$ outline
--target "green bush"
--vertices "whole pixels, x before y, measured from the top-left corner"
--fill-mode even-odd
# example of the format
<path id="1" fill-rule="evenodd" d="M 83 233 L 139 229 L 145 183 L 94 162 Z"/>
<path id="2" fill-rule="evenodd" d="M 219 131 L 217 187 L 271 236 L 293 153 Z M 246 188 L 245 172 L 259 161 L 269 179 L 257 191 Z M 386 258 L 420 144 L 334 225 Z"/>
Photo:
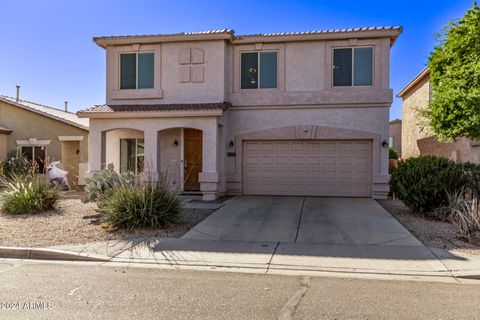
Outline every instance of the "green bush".
<path id="1" fill-rule="evenodd" d="M 392 160 L 397 160 L 399 159 L 399 155 L 397 150 L 395 148 L 391 147 L 389 147 L 389 159 Z"/>
<path id="2" fill-rule="evenodd" d="M 120 185 L 125 184 L 129 185 L 133 183 L 134 177 L 131 173 L 125 173 L 119 174 L 114 171 L 112 166 L 109 166 L 108 168 L 97 173 L 95 173 L 91 179 L 87 179 L 85 189 L 85 195 L 82 199 L 83 203 L 93 202 L 97 202 L 101 206 L 102 201 L 106 199 L 112 195 L 115 188 Z"/>
<path id="3" fill-rule="evenodd" d="M 164 227 L 171 223 L 177 222 L 182 211 L 181 201 L 177 193 L 161 182 L 154 182 L 148 183 L 140 182 L 136 182 L 132 184 L 121 184 L 114 189 L 112 195 L 105 199 L 104 205 L 101 210 L 106 214 L 105 221 L 117 227 L 129 229 L 142 228 L 150 228 L 154 229 Z"/>
<path id="4" fill-rule="evenodd" d="M 32 163 L 25 157 L 22 155 L 18 156 L 18 158 L 15 150 L 9 152 L 5 160 L 1 164 L 1 168 L 2 174 L 8 179 L 12 179 L 17 176 L 26 176 L 32 173 L 33 169 Z"/>
<path id="5" fill-rule="evenodd" d="M 54 209 L 56 203 L 60 196 L 61 192 L 57 187 L 53 187 L 43 178 L 38 176 L 27 178 L 20 176 L 14 176 L 11 181 L 6 183 L 6 188 L 3 195 L 3 200 L 2 211 L 11 214 L 23 214 L 36 213 L 47 210 Z"/>
<path id="6" fill-rule="evenodd" d="M 392 193 L 406 204 L 410 208 L 418 212 L 426 214 L 427 216 L 434 212 L 437 208 L 448 205 L 448 194 L 452 194 L 463 188 L 469 184 L 469 177 L 462 164 L 457 164 L 445 158 L 430 156 L 421 156 L 423 157 L 412 158 L 399 162 L 398 166 L 392 173 L 390 179 L 390 186 Z"/>
<path id="7" fill-rule="evenodd" d="M 465 187 L 472 192 L 474 196 L 480 199 L 480 164 L 466 163 L 461 164 L 461 165 L 463 169 L 466 176 L 467 181 Z"/>

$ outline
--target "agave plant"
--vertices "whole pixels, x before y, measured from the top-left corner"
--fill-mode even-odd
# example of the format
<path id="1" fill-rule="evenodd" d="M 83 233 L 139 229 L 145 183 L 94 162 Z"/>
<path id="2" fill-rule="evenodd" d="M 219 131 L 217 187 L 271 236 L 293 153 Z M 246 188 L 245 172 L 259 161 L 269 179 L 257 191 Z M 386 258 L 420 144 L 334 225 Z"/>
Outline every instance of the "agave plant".
<path id="1" fill-rule="evenodd" d="M 469 239 L 471 235 L 475 232 L 480 231 L 480 211 L 479 202 L 478 198 L 473 197 L 469 200 L 465 200 L 460 203 L 456 208 L 452 208 L 452 222 L 455 226 L 459 234 L 466 239 Z"/>
<path id="2" fill-rule="evenodd" d="M 28 178 L 24 177 L 16 176 L 11 181 L 6 183 L 3 198 L 2 211 L 13 214 L 23 214 L 36 213 L 47 210 L 54 209 L 56 203 L 59 198 L 61 193 L 59 189 L 55 187 L 51 187 L 45 179 L 37 176 Z"/>

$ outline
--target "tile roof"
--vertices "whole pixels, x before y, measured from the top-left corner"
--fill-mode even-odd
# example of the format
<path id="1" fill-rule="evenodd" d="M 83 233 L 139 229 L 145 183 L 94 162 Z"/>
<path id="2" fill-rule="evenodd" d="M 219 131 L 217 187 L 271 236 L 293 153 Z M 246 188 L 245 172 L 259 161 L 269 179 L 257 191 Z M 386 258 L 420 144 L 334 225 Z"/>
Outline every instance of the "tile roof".
<path id="1" fill-rule="evenodd" d="M 230 29 L 221 29 L 217 30 L 209 30 L 194 32 L 167 33 L 165 34 L 145 34 L 141 35 L 107 36 L 93 37 L 94 42 L 98 40 L 124 39 L 134 38 L 141 37 L 161 37 L 189 35 L 196 35 L 219 34 L 227 34 L 234 35 L 234 31 Z"/>
<path id="2" fill-rule="evenodd" d="M 75 113 L 65 111 L 40 104 L 25 100 L 20 99 L 17 103 L 16 98 L 0 95 L 0 100 L 11 105 L 31 111 L 67 124 L 72 125 L 85 130 L 89 130 L 89 120 L 77 117 Z"/>
<path id="3" fill-rule="evenodd" d="M 355 32 L 370 31 L 402 31 L 402 26 L 382 26 L 380 27 L 369 27 L 355 28 L 339 29 L 321 30 L 309 31 L 291 32 L 269 33 L 264 33 L 245 35 L 240 35 L 236 37 L 253 37 L 262 36 L 266 37 L 275 36 L 279 36 L 302 35 L 312 35 L 316 34 L 337 33 Z"/>
<path id="4" fill-rule="evenodd" d="M 102 36 L 93 38 L 94 42 L 101 40 L 118 40 L 136 38 L 146 38 L 165 37 L 186 36 L 199 35 L 197 36 L 219 34 L 226 34 L 230 35 L 235 39 L 249 37 L 256 37 L 261 36 L 266 37 L 283 36 L 306 35 L 326 34 L 333 33 L 361 32 L 374 31 L 402 31 L 402 26 L 379 26 L 377 27 L 367 27 L 355 28 L 337 29 L 319 30 L 309 31 L 289 32 L 267 33 L 240 35 L 235 35 L 235 31 L 232 29 L 228 29 L 210 30 L 195 32 L 168 33 L 164 34 L 155 34 L 111 36 Z"/>
<path id="5" fill-rule="evenodd" d="M 137 112 L 160 111 L 190 111 L 213 110 L 221 110 L 225 111 L 231 107 L 231 104 L 228 102 L 224 102 L 220 103 L 213 103 L 179 104 L 164 104 L 142 105 L 98 105 L 88 108 L 79 111 L 79 113 L 101 113 L 124 112 Z"/>

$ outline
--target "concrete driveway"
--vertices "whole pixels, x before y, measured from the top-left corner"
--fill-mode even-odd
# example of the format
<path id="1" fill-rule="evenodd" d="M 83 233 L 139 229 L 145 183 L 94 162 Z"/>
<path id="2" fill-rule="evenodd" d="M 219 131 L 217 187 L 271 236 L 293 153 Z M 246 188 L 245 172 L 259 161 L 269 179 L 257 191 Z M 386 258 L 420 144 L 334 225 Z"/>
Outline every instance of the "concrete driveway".
<path id="1" fill-rule="evenodd" d="M 233 199 L 183 236 L 183 239 L 216 240 L 251 241 L 295 243 L 364 245 L 421 246 L 422 244 L 406 229 L 374 200 L 365 198 L 291 197 L 268 196 L 241 196 Z"/>

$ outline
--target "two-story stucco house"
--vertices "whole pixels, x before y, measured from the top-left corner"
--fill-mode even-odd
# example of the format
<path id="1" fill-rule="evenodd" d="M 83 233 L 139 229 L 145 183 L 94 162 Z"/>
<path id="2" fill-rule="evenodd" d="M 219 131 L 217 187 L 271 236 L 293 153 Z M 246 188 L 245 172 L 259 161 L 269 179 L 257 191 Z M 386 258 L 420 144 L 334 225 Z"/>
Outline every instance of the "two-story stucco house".
<path id="1" fill-rule="evenodd" d="M 80 111 L 77 115 L 90 118 L 89 151 L 89 173 L 101 170 L 105 164 L 113 163 L 117 171 L 147 172 L 154 177 L 167 174 L 182 191 L 202 192 L 204 200 L 211 200 L 223 194 L 276 195 L 345 196 L 383 198 L 388 194 L 388 158 L 389 112 L 393 94 L 389 82 L 390 49 L 401 32 L 401 27 L 381 27 L 293 33 L 237 35 L 231 29 L 193 33 L 102 37 L 94 38 L 94 42 L 106 50 L 106 103 Z"/>

